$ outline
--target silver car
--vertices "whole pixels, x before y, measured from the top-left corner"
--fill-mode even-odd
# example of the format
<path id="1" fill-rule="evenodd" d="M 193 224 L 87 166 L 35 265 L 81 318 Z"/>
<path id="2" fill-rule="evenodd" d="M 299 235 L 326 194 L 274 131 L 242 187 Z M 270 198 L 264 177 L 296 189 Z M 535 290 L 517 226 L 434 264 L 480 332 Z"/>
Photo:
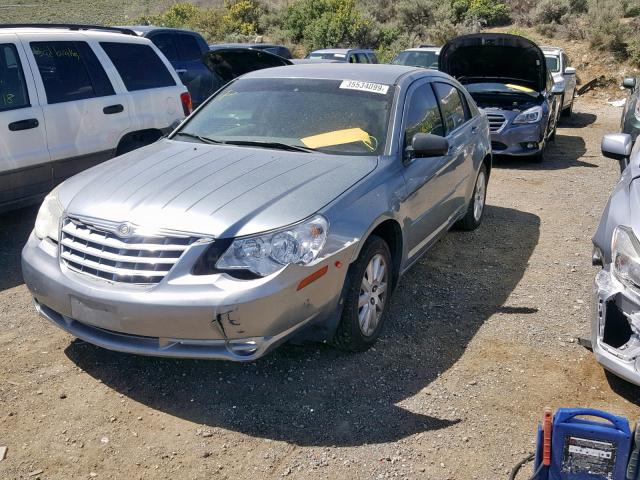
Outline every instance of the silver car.
<path id="1" fill-rule="evenodd" d="M 401 275 L 453 225 L 469 231 L 481 224 L 491 166 L 489 123 L 462 86 L 446 74 L 419 68 L 384 65 L 307 64 L 258 70 L 236 79 L 206 102 L 168 138 L 84 172 L 63 183 L 45 199 L 22 255 L 23 274 L 39 313 L 74 336 L 109 349 L 148 355 L 252 361 L 289 338 L 328 341 L 351 352 L 368 349 L 380 335 L 390 296 Z"/>
<path id="2" fill-rule="evenodd" d="M 593 264 L 601 267 L 595 278 L 591 307 L 591 345 L 597 360 L 608 370 L 636 385 L 640 385 L 640 220 L 637 213 L 640 208 L 640 143 L 636 142 L 632 150 L 632 137 L 627 134 L 611 134 L 605 136 L 602 142 L 602 151 L 604 155 L 628 165 L 624 170 L 610 197 L 593 240 L 594 247 Z"/>

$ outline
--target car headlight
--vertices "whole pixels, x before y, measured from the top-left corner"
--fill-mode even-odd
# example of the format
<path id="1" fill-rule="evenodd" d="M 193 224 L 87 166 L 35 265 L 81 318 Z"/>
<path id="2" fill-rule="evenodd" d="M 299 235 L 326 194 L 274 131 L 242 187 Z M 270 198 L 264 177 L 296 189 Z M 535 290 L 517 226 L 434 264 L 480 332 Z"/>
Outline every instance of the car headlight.
<path id="1" fill-rule="evenodd" d="M 528 124 L 535 123 L 540 121 L 542 117 L 542 107 L 536 106 L 526 110 L 522 112 L 514 119 L 513 124 Z"/>
<path id="2" fill-rule="evenodd" d="M 612 242 L 612 270 L 617 279 L 627 286 L 640 290 L 640 243 L 630 228 L 625 226 L 617 226 L 614 232 Z"/>
<path id="3" fill-rule="evenodd" d="M 229 247 L 220 257 L 215 266 L 219 270 L 247 270 L 261 276 L 269 275 L 290 264 L 308 265 L 315 260 L 323 247 L 327 237 L 328 223 L 324 217 L 318 215 L 305 222 L 265 234 L 235 239 Z"/>
<path id="4" fill-rule="evenodd" d="M 59 235 L 60 220 L 64 210 L 59 202 L 58 195 L 58 189 L 56 188 L 46 196 L 40 208 L 35 222 L 34 233 L 37 238 L 41 239 L 49 238 L 57 242 Z"/>

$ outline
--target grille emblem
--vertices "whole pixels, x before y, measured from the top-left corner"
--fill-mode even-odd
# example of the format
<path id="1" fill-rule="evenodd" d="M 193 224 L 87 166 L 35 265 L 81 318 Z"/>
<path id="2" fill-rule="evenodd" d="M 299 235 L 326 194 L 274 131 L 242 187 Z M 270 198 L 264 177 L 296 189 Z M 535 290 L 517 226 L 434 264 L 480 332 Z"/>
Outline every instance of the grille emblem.
<path id="1" fill-rule="evenodd" d="M 120 236 L 125 237 L 131 234 L 132 233 L 132 229 L 131 225 L 127 223 L 122 223 L 124 224 L 120 224 L 117 228 L 117 231 Z"/>

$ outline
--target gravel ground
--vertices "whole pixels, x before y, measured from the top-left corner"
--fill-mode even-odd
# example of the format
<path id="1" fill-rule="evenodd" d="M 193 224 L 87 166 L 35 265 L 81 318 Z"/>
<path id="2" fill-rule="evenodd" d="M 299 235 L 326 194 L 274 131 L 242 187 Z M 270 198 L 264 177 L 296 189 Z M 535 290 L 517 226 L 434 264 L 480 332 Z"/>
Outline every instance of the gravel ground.
<path id="1" fill-rule="evenodd" d="M 577 103 L 574 117 L 564 121 L 543 165 L 517 161 L 496 161 L 489 187 L 488 207 L 483 226 L 474 233 L 452 232 L 409 272 L 395 292 L 383 339 L 366 354 L 348 355 L 322 345 L 287 346 L 252 364 L 154 359 L 110 352 L 72 338 L 36 315 L 20 276 L 19 253 L 35 218 L 35 208 L 0 216 L 0 428 L 0 446 L 8 446 L 6 459 L 0 462 L 0 478 L 332 478 L 506 479 L 512 466 L 533 449 L 536 424 L 545 406 L 587 406 L 605 409 L 637 419 L 640 396 L 635 388 L 606 374 L 575 338 L 587 335 L 589 294 L 595 269 L 590 265 L 591 236 L 618 174 L 616 163 L 599 155 L 601 135 L 617 130 L 620 109 L 584 100 Z"/>

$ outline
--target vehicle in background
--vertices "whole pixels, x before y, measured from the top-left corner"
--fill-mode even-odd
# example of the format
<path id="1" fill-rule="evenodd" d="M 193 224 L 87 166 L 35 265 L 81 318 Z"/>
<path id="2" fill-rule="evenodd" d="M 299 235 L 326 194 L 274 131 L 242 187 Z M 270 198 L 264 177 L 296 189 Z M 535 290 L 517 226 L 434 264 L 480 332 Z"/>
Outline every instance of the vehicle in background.
<path id="1" fill-rule="evenodd" d="M 91 166 L 155 141 L 168 132 L 191 111 L 190 96 L 167 60 L 151 42 L 127 30 L 73 25 L 0 25 L 0 200 L 0 211 L 37 203 L 61 181 Z"/>
<path id="2" fill-rule="evenodd" d="M 569 117 L 572 113 L 576 90 L 577 85 L 576 72 L 575 68 L 571 67 L 569 58 L 561 48 L 549 46 L 541 47 L 546 60 L 547 70 L 551 72 L 558 91 L 562 90 L 560 105 L 562 106 L 561 110 L 561 114 Z"/>
<path id="3" fill-rule="evenodd" d="M 628 134 L 631 136 L 633 143 L 636 140 L 640 131 L 640 104 L 639 100 L 640 90 L 637 78 L 635 77 L 628 77 L 623 80 L 622 86 L 631 91 L 626 101 L 624 107 L 621 117 L 621 132 Z"/>
<path id="4" fill-rule="evenodd" d="M 401 52 L 392 60 L 391 64 L 413 66 L 421 67 L 425 68 L 438 69 L 438 57 L 441 49 L 439 47 L 431 46 L 424 46 L 426 47 L 411 48 Z"/>
<path id="5" fill-rule="evenodd" d="M 210 44 L 209 47 L 212 50 L 235 48 L 245 48 L 261 50 L 274 54 L 287 59 L 293 59 L 292 55 L 290 51 L 287 47 L 281 45 L 265 43 L 227 43 L 225 44 Z"/>
<path id="6" fill-rule="evenodd" d="M 203 57 L 203 62 L 216 78 L 221 87 L 238 77 L 246 73 L 267 68 L 292 65 L 292 61 L 263 50 L 232 47 L 225 49 L 221 48 L 209 51 Z"/>
<path id="7" fill-rule="evenodd" d="M 190 92 L 194 108 L 196 108 L 218 89 L 222 86 L 203 63 L 202 58 L 205 53 L 209 51 L 209 47 L 204 39 L 199 33 L 188 30 L 142 25 L 135 25 L 122 27 L 133 31 L 137 34 L 152 41 L 169 61 L 179 76 L 182 82 Z"/>
<path id="8" fill-rule="evenodd" d="M 559 105 L 558 95 L 559 91 L 547 69 L 543 52 L 535 43 L 523 37 L 499 33 L 480 33 L 457 37 L 442 47 L 439 57 L 439 69 L 458 79 L 466 88 L 481 109 L 485 111 L 489 120 L 494 154 L 529 158 L 536 162 L 543 162 L 546 144 L 555 137 Z"/>
<path id="9" fill-rule="evenodd" d="M 370 49 L 355 49 L 337 48 L 335 49 L 323 49 L 314 51 L 310 53 L 305 57 L 306 59 L 331 60 L 341 62 L 352 63 L 375 64 L 379 63 L 376 55 L 374 51 Z"/>
<path id="10" fill-rule="evenodd" d="M 606 369 L 636 385 L 640 385 L 640 219 L 638 213 L 640 209 L 640 147 L 637 142 L 632 149 L 633 139 L 629 134 L 606 134 L 602 141 L 602 155 L 619 161 L 624 170 L 608 201 L 593 239 L 594 249 L 592 259 L 595 266 L 602 267 L 595 278 L 591 302 L 591 346 L 597 360 Z"/>
<path id="11" fill-rule="evenodd" d="M 58 187 L 43 203 L 22 257 L 22 272 L 40 313 L 59 327 L 80 338 L 109 349 L 148 355 L 252 361 L 289 338 L 327 340 L 348 351 L 366 351 L 381 334 L 391 295 L 401 276 L 454 225 L 471 231 L 481 224 L 491 164 L 489 125 L 461 84 L 444 74 L 428 69 L 386 65 L 309 64 L 259 70 L 240 77 L 209 99 L 168 138 L 75 176 Z"/>

